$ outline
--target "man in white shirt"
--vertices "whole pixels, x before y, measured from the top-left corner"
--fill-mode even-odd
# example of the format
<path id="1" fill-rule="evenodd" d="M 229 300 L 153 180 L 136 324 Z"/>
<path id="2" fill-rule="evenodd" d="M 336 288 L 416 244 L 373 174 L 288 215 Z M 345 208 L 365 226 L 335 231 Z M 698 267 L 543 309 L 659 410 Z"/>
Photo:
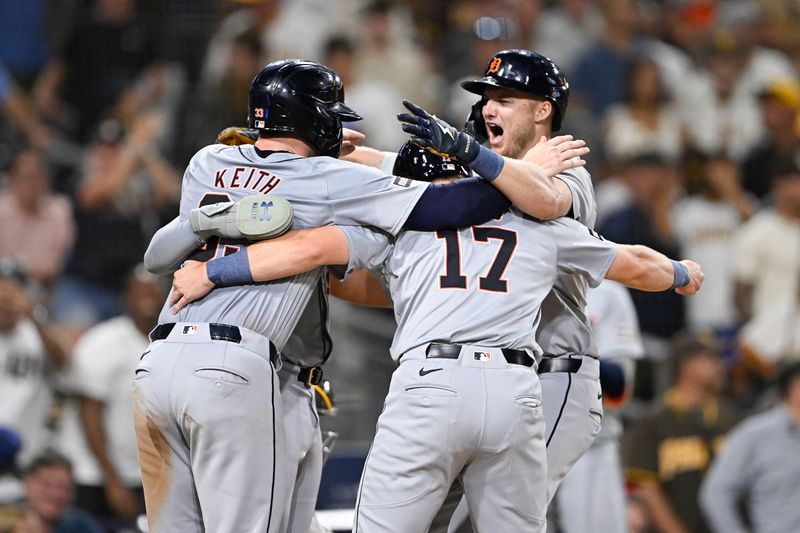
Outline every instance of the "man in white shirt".
<path id="1" fill-rule="evenodd" d="M 774 203 L 773 207 L 762 210 L 741 227 L 733 259 L 736 282 L 736 299 L 741 317 L 746 324 L 742 337 L 746 352 L 770 367 L 781 359 L 795 353 L 798 345 L 796 325 L 800 316 L 798 305 L 800 298 L 800 162 L 794 158 L 776 162 L 776 169 L 771 186 Z"/>
<path id="2" fill-rule="evenodd" d="M 131 519 L 144 512 L 141 475 L 137 457 L 131 388 L 134 371 L 149 342 L 147 334 L 156 322 L 166 290 L 161 279 L 146 272 L 140 265 L 129 276 L 124 294 L 127 313 L 96 325 L 85 332 L 76 345 L 73 354 L 73 362 L 68 374 L 69 387 L 75 396 L 65 408 L 60 444 L 62 450 L 72 461 L 77 488 L 76 495 L 78 505 L 90 511 L 96 516 L 118 519 Z"/>

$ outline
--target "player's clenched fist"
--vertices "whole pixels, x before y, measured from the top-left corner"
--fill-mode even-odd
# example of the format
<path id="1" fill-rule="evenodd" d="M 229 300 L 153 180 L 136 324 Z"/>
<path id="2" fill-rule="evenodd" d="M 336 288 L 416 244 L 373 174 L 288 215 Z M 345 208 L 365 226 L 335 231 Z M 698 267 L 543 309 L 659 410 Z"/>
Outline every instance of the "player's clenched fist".
<path id="1" fill-rule="evenodd" d="M 690 296 L 698 292 L 704 280 L 704 273 L 701 266 L 696 262 L 689 260 L 684 260 L 679 262 L 684 265 L 688 271 L 690 276 L 690 280 L 688 284 L 676 288 L 675 292 L 681 295 Z"/>
<path id="2" fill-rule="evenodd" d="M 214 284 L 209 280 L 206 269 L 206 263 L 191 260 L 185 262 L 184 266 L 173 274 L 173 291 L 170 299 L 171 313 L 176 314 L 187 305 L 192 302 L 205 296 L 214 288 Z"/>

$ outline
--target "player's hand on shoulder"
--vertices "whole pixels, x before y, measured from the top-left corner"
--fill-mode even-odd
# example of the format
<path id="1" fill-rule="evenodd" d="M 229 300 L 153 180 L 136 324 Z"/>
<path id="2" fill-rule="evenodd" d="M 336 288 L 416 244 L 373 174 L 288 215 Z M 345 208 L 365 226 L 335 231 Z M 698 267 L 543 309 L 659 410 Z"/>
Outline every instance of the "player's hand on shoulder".
<path id="1" fill-rule="evenodd" d="M 690 282 L 685 286 L 676 288 L 675 292 L 681 295 L 688 296 L 693 295 L 699 291 L 704 280 L 704 273 L 700 264 L 690 260 L 679 261 L 687 268 L 690 275 Z"/>
<path id="2" fill-rule="evenodd" d="M 339 157 L 340 159 L 345 158 L 355 151 L 357 147 L 357 144 L 365 140 L 366 136 L 362 133 L 349 128 L 342 128 L 342 148 Z"/>
<path id="3" fill-rule="evenodd" d="M 247 144 L 254 144 L 258 139 L 258 130 L 250 128 L 238 127 L 226 127 L 218 134 L 216 139 L 217 143 L 224 144 L 230 146 L 237 146 Z"/>
<path id="4" fill-rule="evenodd" d="M 173 275 L 173 291 L 170 299 L 171 313 L 176 314 L 190 303 L 203 297 L 209 293 L 214 288 L 214 284 L 209 280 L 206 269 L 206 263 L 191 260 L 185 262 L 182 268 L 176 271 Z"/>
<path id="5" fill-rule="evenodd" d="M 542 136 L 534 147 L 529 150 L 523 158 L 524 161 L 538 165 L 550 176 L 554 176 L 559 173 L 569 169 L 584 166 L 586 161 L 581 158 L 589 153 L 590 149 L 586 145 L 585 141 L 578 139 L 574 139 L 572 135 L 562 135 L 548 139 Z"/>

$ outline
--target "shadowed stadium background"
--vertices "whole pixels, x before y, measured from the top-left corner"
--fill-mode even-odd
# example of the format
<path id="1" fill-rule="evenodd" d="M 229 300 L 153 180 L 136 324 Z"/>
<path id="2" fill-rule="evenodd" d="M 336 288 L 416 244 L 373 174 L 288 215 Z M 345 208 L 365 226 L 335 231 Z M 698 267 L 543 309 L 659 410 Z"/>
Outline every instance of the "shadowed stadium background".
<path id="1" fill-rule="evenodd" d="M 270 60 L 289 57 L 313 59 L 331 66 L 343 77 L 347 103 L 366 119 L 349 126 L 366 134 L 365 145 L 393 152 L 407 139 L 395 118 L 406 98 L 460 127 L 476 99 L 458 84 L 483 72 L 486 60 L 498 50 L 524 47 L 552 58 L 568 76 L 571 94 L 562 132 L 587 140 L 599 214 L 597 231 L 616 242 L 645 244 L 672 257 L 691 258 L 702 264 L 707 278 L 701 293 L 692 299 L 630 291 L 640 330 L 630 329 L 631 342 L 644 345 L 625 406 L 606 406 L 625 432 L 613 452 L 625 471 L 629 531 L 728 531 L 725 520 L 736 515 L 758 531 L 780 507 L 784 494 L 800 494 L 800 475 L 771 478 L 776 471 L 799 472 L 800 384 L 776 388 L 777 377 L 800 358 L 800 9 L 794 0 L 418 0 L 378 1 L 356 0 L 27 0 L 0 3 L 0 438 L 0 533 L 20 526 L 29 493 L 20 480 L 39 456 L 64 455 L 71 463 L 77 505 L 109 531 L 136 531 L 131 519 L 141 502 L 132 434 L 123 416 L 99 426 L 105 413 L 126 413 L 129 375 L 146 343 L 141 333 L 153 325 L 170 279 L 154 280 L 135 270 L 153 233 L 177 214 L 181 176 L 191 156 L 227 126 L 245 126 L 248 86 L 254 74 Z M 394 365 L 387 354 L 395 324 L 392 311 L 361 308 L 330 298 L 330 322 L 334 348 L 324 376 L 332 381 L 338 413 L 322 418 L 322 429 L 339 435 L 320 490 L 319 508 L 350 507 Z M 759 419 L 749 424 L 765 424 L 759 436 L 775 444 L 765 457 L 749 451 L 746 430 L 704 490 L 704 478 L 732 428 L 771 409 L 787 413 L 788 433 Z M 577 531 L 564 512 L 592 518 L 602 493 L 584 506 L 553 506 L 551 531 Z M 118 475 L 111 490 L 86 439 L 104 442 Z M 800 521 L 779 524 L 800 532 Z M 86 335 L 109 320 L 101 335 Z M 68 514 L 71 497 L 57 504 Z M 767 487 L 754 497 L 748 487 Z M 589 317 L 602 327 L 603 314 Z"/>

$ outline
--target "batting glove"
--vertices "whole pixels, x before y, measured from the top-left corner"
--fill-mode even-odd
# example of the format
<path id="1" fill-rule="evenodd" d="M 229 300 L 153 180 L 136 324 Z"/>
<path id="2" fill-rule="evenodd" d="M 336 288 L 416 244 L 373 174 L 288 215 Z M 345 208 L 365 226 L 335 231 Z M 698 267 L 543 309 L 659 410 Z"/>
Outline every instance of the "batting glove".
<path id="1" fill-rule="evenodd" d="M 481 147 L 474 137 L 466 133 L 457 130 L 446 122 L 429 113 L 423 109 L 409 101 L 404 100 L 403 105 L 412 113 L 404 113 L 397 115 L 398 120 L 402 122 L 402 130 L 412 135 L 411 141 L 424 148 L 428 148 L 454 158 L 461 163 L 468 165 L 476 159 Z"/>

